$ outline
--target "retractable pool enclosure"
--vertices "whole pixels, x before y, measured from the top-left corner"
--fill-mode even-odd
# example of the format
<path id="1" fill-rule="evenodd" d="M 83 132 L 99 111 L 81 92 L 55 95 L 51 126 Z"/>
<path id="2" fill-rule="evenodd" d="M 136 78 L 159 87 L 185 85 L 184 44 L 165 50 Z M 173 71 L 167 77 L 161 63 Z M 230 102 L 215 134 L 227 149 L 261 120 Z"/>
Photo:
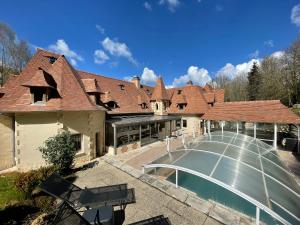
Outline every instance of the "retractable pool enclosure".
<path id="1" fill-rule="evenodd" d="M 144 166 L 144 172 L 150 172 L 161 170 L 169 170 L 167 179 L 175 183 L 176 187 L 180 186 L 195 192 L 201 197 L 215 200 L 245 213 L 256 218 L 257 225 L 261 221 L 270 224 L 300 224 L 300 188 L 293 175 L 282 163 L 278 157 L 273 147 L 255 138 L 241 134 L 225 131 L 215 131 L 205 136 L 194 139 L 192 142 L 185 144 L 183 148 L 171 151 L 150 164 Z"/>

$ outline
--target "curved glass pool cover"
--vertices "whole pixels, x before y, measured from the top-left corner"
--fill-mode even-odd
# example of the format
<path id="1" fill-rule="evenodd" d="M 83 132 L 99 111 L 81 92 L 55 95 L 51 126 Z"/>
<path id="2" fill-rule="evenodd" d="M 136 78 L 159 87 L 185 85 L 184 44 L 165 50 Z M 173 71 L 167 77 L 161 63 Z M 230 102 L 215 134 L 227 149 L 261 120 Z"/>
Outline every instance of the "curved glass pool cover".
<path id="1" fill-rule="evenodd" d="M 284 224 L 300 224 L 300 188 L 294 178 L 294 175 L 289 172 L 281 162 L 276 153 L 271 146 L 259 140 L 246 135 L 229 132 L 216 131 L 206 136 L 195 139 L 191 142 L 183 149 L 178 149 L 167 154 L 149 164 L 144 166 L 145 169 L 150 168 L 168 168 L 176 170 L 176 182 L 178 182 L 178 171 L 194 175 L 220 186 L 246 200 L 256 207 L 256 216 L 262 210 L 278 221 Z"/>

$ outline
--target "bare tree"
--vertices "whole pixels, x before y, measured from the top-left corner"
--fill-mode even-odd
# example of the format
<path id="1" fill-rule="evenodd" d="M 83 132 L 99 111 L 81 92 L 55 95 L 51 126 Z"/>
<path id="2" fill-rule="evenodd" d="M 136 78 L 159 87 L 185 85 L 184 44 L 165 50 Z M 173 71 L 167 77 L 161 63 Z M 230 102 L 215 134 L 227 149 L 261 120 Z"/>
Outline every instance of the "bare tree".
<path id="1" fill-rule="evenodd" d="M 270 56 L 271 57 L 266 57 L 261 63 L 260 69 L 261 75 L 261 81 L 258 96 L 259 94 L 259 99 L 267 99 L 271 100 L 276 99 L 280 99 L 284 104 L 288 105 L 289 103 L 288 93 L 286 88 L 285 87 L 285 81 L 284 72 L 283 61 L 281 58 L 277 58 Z"/>
<path id="2" fill-rule="evenodd" d="M 30 59 L 31 55 L 27 42 L 23 40 L 19 41 L 14 31 L 4 23 L 0 23 L 0 79 L 0 86 L 3 85 L 10 75 L 11 73 L 16 74 L 20 73 L 23 68 Z"/>
<path id="3" fill-rule="evenodd" d="M 247 85 L 248 83 L 246 74 L 239 74 L 235 77 L 233 78 L 229 78 L 228 75 L 224 74 L 218 74 L 214 81 L 217 85 L 218 88 L 221 88 L 225 90 L 225 101 L 239 101 L 246 100 L 248 99 L 247 94 Z"/>
<path id="4" fill-rule="evenodd" d="M 296 103 L 299 103 L 300 99 L 300 37 L 298 37 L 295 42 L 293 42 L 291 46 L 286 50 L 283 59 L 283 61 L 282 68 L 283 66 L 284 84 L 287 92 L 288 98 L 288 105 L 290 106 Z"/>

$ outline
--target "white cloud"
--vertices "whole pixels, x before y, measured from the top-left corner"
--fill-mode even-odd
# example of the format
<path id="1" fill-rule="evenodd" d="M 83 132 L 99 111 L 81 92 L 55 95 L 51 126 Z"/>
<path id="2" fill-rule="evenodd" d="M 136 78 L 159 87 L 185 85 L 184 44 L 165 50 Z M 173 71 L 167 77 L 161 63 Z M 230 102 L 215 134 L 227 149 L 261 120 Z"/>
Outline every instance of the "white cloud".
<path id="1" fill-rule="evenodd" d="M 165 85 L 166 90 L 167 89 L 174 88 L 174 86 L 172 85 Z"/>
<path id="2" fill-rule="evenodd" d="M 105 29 L 100 25 L 96 24 L 96 29 L 102 34 L 106 33 L 105 32 Z"/>
<path id="3" fill-rule="evenodd" d="M 147 11 L 152 11 L 152 7 L 150 3 L 146 1 L 145 3 L 144 1 L 144 5 L 145 9 L 149 10 Z"/>
<path id="4" fill-rule="evenodd" d="M 167 5 L 168 9 L 172 12 L 175 12 L 176 9 L 180 4 L 179 0 L 160 0 L 159 3 L 161 5 Z"/>
<path id="5" fill-rule="evenodd" d="M 291 14 L 291 22 L 297 26 L 300 26 L 300 4 L 295 5 L 292 9 Z"/>
<path id="6" fill-rule="evenodd" d="M 97 64 L 101 64 L 105 63 L 108 59 L 109 61 L 109 56 L 103 51 L 101 50 L 95 50 L 94 55 L 94 62 Z"/>
<path id="7" fill-rule="evenodd" d="M 196 66 L 190 66 L 188 69 L 186 74 L 174 79 L 173 84 L 174 87 L 183 86 L 189 81 L 191 81 L 195 84 L 197 85 L 204 86 L 206 83 L 211 81 L 212 80 L 209 74 L 208 70 L 207 70 L 204 68 L 199 68 Z"/>
<path id="8" fill-rule="evenodd" d="M 48 47 L 49 49 L 50 50 L 56 53 L 61 54 L 67 57 L 69 57 L 68 58 L 73 66 L 75 66 L 77 65 L 77 61 L 83 61 L 83 58 L 78 54 L 74 51 L 70 49 L 68 45 L 63 39 L 58 39 L 60 40 L 57 40 L 56 44 L 53 44 Z"/>
<path id="9" fill-rule="evenodd" d="M 268 47 L 274 47 L 274 43 L 273 40 L 268 40 L 264 42 L 264 45 Z"/>
<path id="10" fill-rule="evenodd" d="M 143 72 L 141 76 L 141 82 L 144 84 L 153 85 L 155 84 L 158 77 L 158 75 L 152 70 L 146 67 L 143 70 Z"/>
<path id="11" fill-rule="evenodd" d="M 249 58 L 258 58 L 259 54 L 259 50 L 255 50 L 255 51 L 249 54 Z"/>
<path id="12" fill-rule="evenodd" d="M 237 76 L 248 73 L 251 69 L 253 65 L 254 61 L 255 62 L 258 64 L 260 64 L 260 60 L 258 59 L 251 59 L 250 61 L 239 64 L 238 63 L 235 67 L 233 64 L 229 63 L 228 63 L 223 67 L 216 73 L 216 77 L 221 76 L 225 76 L 231 79 L 235 78 Z"/>
<path id="13" fill-rule="evenodd" d="M 279 59 L 283 57 L 285 53 L 284 51 L 277 51 L 273 53 L 272 52 L 271 57 L 273 57 Z"/>
<path id="14" fill-rule="evenodd" d="M 102 45 L 104 49 L 114 56 L 123 57 L 127 59 L 132 63 L 136 65 L 137 65 L 137 61 L 134 59 L 130 50 L 126 44 L 116 41 L 112 40 L 108 37 L 107 37 L 102 41 Z"/>

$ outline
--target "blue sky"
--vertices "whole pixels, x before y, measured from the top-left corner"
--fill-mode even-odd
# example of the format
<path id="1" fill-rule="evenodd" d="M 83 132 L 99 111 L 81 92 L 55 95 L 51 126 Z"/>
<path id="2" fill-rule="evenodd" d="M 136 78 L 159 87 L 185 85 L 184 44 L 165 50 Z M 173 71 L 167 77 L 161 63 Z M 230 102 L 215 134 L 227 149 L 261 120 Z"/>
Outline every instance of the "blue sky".
<path id="1" fill-rule="evenodd" d="M 1 6 L 0 21 L 6 23 L 15 30 L 19 38 L 27 40 L 31 45 L 65 54 L 77 69 L 83 70 L 122 79 L 135 75 L 142 76 L 144 83 L 152 83 L 158 75 L 162 75 L 167 85 L 180 86 L 190 79 L 197 83 L 202 85 L 222 71 L 233 77 L 240 71 L 246 71 L 255 60 L 285 49 L 299 35 L 300 27 L 300 2 L 293 0 L 267 0 L 263 1 L 255 0 L 251 1 L 241 0 L 139 0 L 99 0 L 79 1 L 63 0 L 59 1 L 21 0 L 1 0 Z"/>

